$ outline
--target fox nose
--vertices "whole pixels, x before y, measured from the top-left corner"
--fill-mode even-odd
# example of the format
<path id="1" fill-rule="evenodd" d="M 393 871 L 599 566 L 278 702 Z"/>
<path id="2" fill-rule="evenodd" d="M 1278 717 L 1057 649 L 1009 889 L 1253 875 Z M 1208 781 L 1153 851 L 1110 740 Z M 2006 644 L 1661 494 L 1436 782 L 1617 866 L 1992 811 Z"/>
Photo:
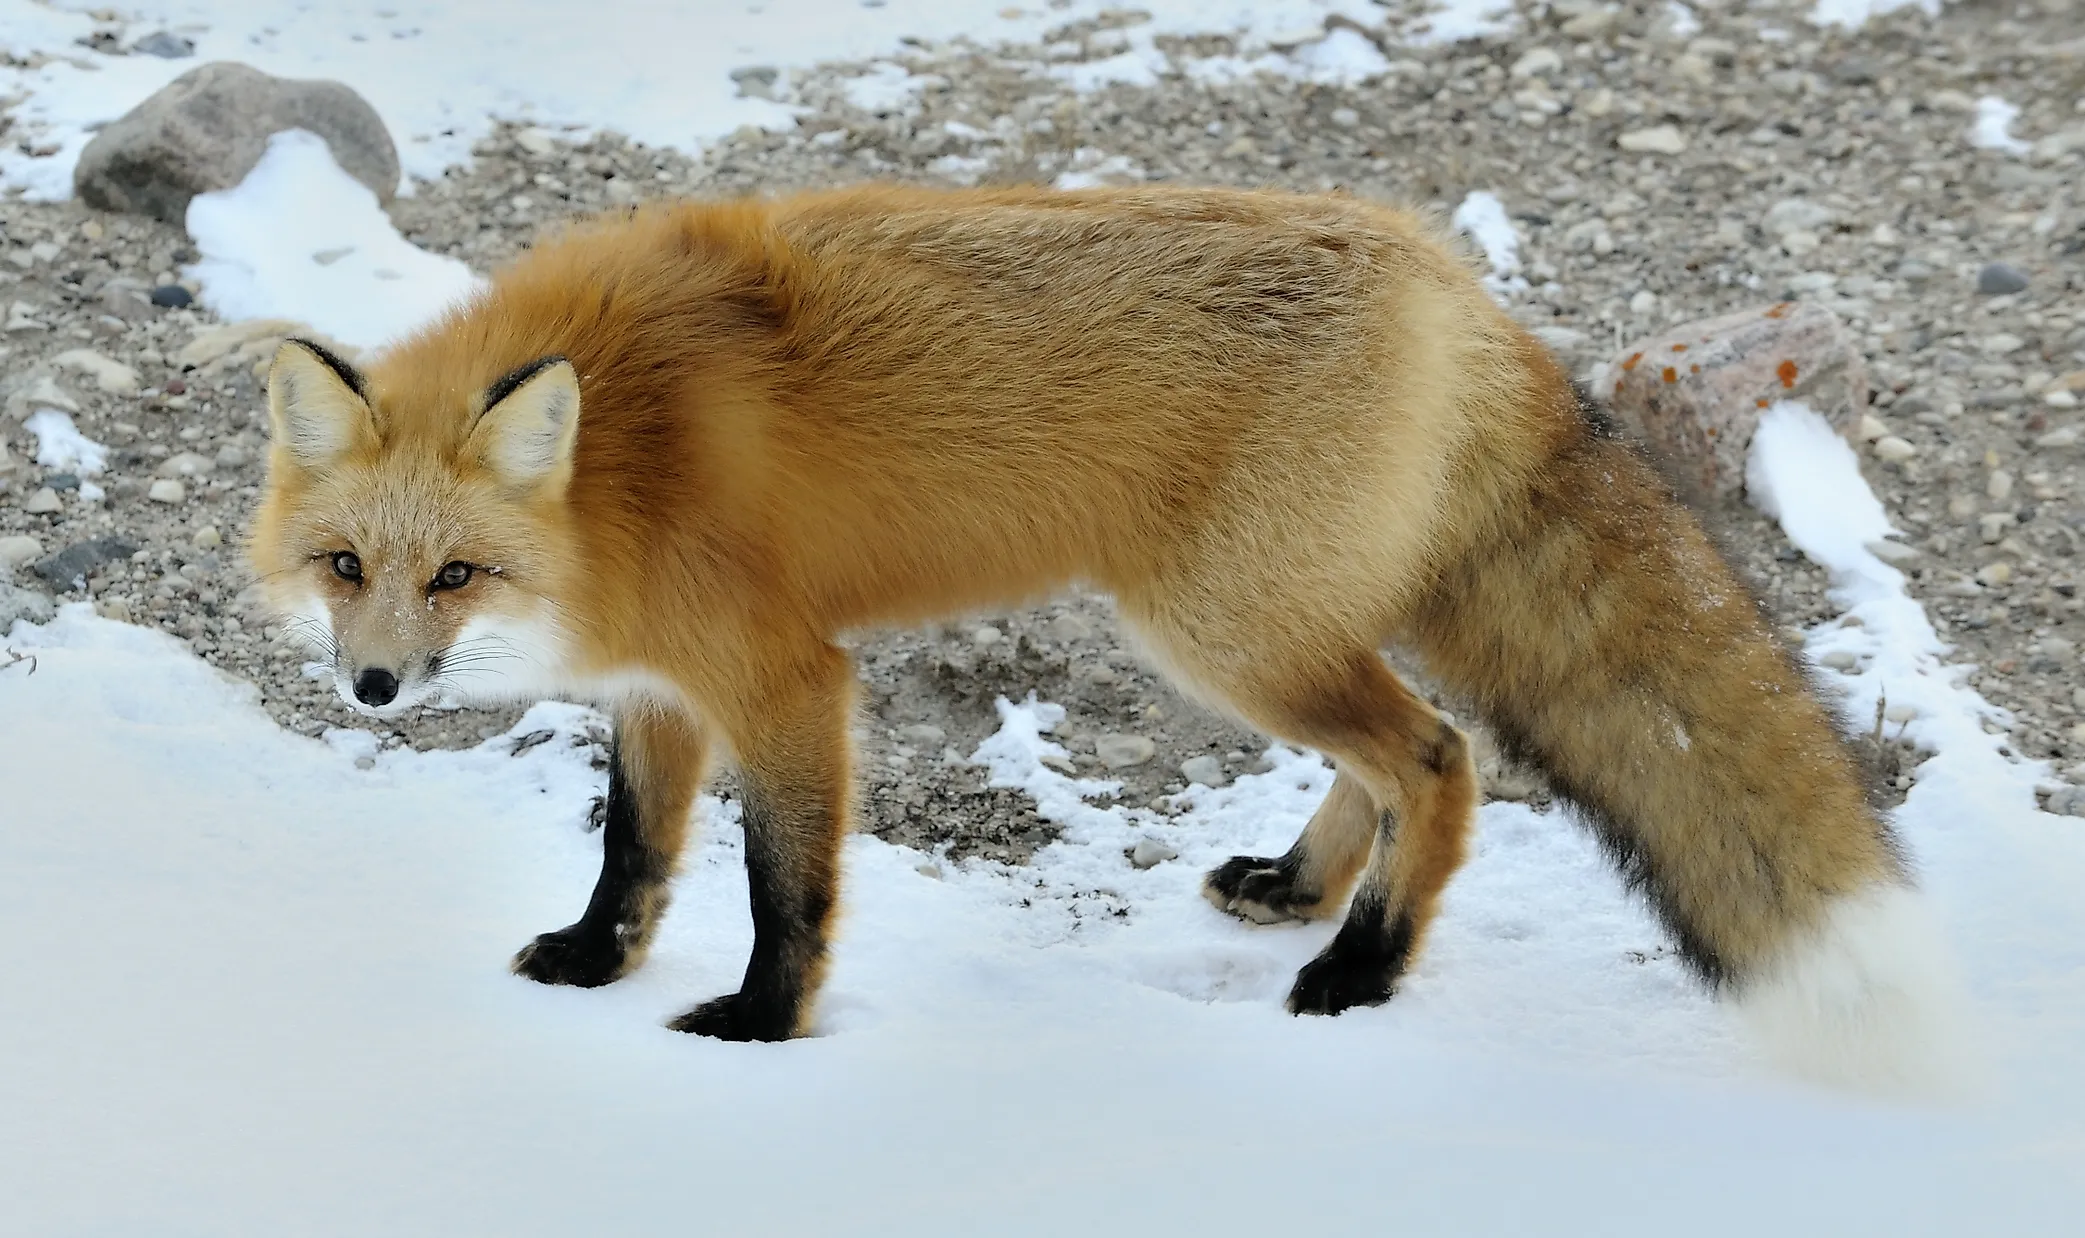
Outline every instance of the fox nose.
<path id="1" fill-rule="evenodd" d="M 395 675 L 386 668 L 366 668 L 358 674 L 353 685 L 354 695 L 360 702 L 373 707 L 380 707 L 391 702 L 397 695 L 399 683 Z"/>

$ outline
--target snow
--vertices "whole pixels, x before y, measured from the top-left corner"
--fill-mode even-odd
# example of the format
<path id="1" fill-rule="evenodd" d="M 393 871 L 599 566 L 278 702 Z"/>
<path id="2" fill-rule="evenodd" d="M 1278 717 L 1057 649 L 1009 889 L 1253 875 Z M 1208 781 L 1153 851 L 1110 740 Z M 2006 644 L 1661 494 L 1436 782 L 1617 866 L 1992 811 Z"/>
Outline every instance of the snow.
<path id="1" fill-rule="evenodd" d="M 1817 0 L 1809 18 L 1813 24 L 1836 26 L 1846 29 L 1858 29 L 1870 19 L 1906 8 L 1916 7 L 1928 15 L 1938 15 L 1941 0 Z"/>
<path id="2" fill-rule="evenodd" d="M 1896 818 L 1942 935 L 1960 957 L 1993 1071 L 1981 1098 L 1951 1106 L 1892 1105 L 1798 1085 L 1770 1072 L 1731 1016 L 1694 986 L 1592 842 L 1562 814 L 1491 803 L 1426 949 L 1394 1002 L 1329 1020 L 1285 1016 L 1281 996 L 1333 926 L 1253 928 L 1218 914 L 1198 895 L 1199 874 L 1229 855 L 1284 849 L 1333 779 L 1316 755 L 1273 747 L 1268 772 L 1180 794 L 1177 816 L 1115 804 L 1112 784 L 1057 773 L 1051 702 L 999 702 L 1000 729 L 968 757 L 1064 829 L 1028 868 L 960 861 L 850 837 L 842 932 L 813 1038 L 781 1046 L 731 1046 L 666 1033 L 662 1019 L 736 985 L 751 937 L 735 808 L 705 796 L 703 834 L 645 968 L 606 990 L 542 989 L 506 973 L 510 952 L 582 906 L 600 853 L 582 824 L 603 780 L 576 741 L 601 720 L 574 705 L 540 704 L 509 733 L 463 753 L 389 750 L 364 731 L 295 737 L 169 637 L 67 607 L 47 626 L 16 624 L 6 645 L 36 659 L 0 668 L 0 935 L 11 943 L 0 1071 L 0 1191 L 20 1232 L 566 1234 L 674 1224 L 727 1233 L 1261 1232 L 1305 1218 L 1336 1233 L 1385 1224 L 1419 1233 L 2067 1233 L 2085 1200 L 2073 1163 L 2085 1126 L 2085 834 L 2034 807 L 2040 765 L 2017 760 L 1896 571 L 1868 548 L 1892 533 L 1849 448 L 1806 407 L 1768 409 L 1754 442 L 1748 491 L 1830 575 L 1838 615 L 1805 638 L 1856 731 L 1882 722 L 1928 753 Z M 0 96 L 25 91 L 0 180 L 61 197 L 85 132 L 201 60 L 232 55 L 275 73 L 349 79 L 385 114 L 413 177 L 462 161 L 495 115 L 692 147 L 744 123 L 784 123 L 786 106 L 734 95 L 730 68 L 894 55 L 899 36 L 1025 38 L 1109 6 L 1090 0 L 1003 17 L 969 0 L 771 0 L 729 7 L 597 2 L 576 38 L 563 4 L 516 0 L 499 15 L 429 0 L 139 4 L 126 38 L 169 26 L 198 40 L 197 60 L 102 56 L 71 43 L 97 23 L 68 7 L 0 0 L 0 50 L 58 60 L 0 68 Z M 461 266 L 413 249 L 309 135 L 282 135 L 244 184 L 190 208 L 205 302 L 227 317 L 297 317 L 349 344 L 378 345 L 472 286 Z M 1373 44 L 1323 18 L 1379 14 L 1363 2 L 1147 0 L 1121 51 L 1080 65 L 1083 87 L 1141 72 L 1373 75 L 1389 68 Z M 1455 214 L 1503 281 L 1515 278 L 1517 238 L 1495 194 L 1477 192 Z M 1157 32 L 1230 28 L 1254 32 L 1226 63 L 1153 60 Z M 29 420 L 46 467 L 67 451 L 83 474 L 95 448 L 61 412 Z M 1428 41 L 1511 19 L 1499 0 L 1461 0 L 1433 16 Z M 921 80 L 883 60 L 855 90 L 901 108 Z M 1133 163 L 1090 150 L 1067 175 L 1133 179 Z M 1148 839 L 1180 855 L 1140 871 L 1124 855 Z M 515 737 L 546 728 L 556 738 L 514 755 Z"/>
<path id="3" fill-rule="evenodd" d="M 56 409 L 42 408 L 28 417 L 23 424 L 37 439 L 36 463 L 50 469 L 69 471 L 81 476 L 97 475 L 106 468 L 108 448 L 88 438 L 78 429 L 70 415 Z"/>
<path id="4" fill-rule="evenodd" d="M 1999 97 L 1986 95 L 1977 99 L 1975 117 L 1968 136 L 1969 143 L 1977 148 L 1992 150 L 2007 154 L 2024 155 L 2031 150 L 2030 144 L 2014 137 L 2010 131 L 2011 124 L 2018 116 L 2021 109 Z"/>
<path id="5" fill-rule="evenodd" d="M 1527 289 L 1526 281 L 1519 276 L 1521 266 L 1518 254 L 1520 239 L 1499 198 L 1489 191 L 1473 191 L 1467 195 L 1452 216 L 1452 224 L 1457 230 L 1470 236 L 1480 247 L 1491 269 L 1484 281 L 1487 288 L 1496 296 L 1502 297 L 1512 292 Z"/>
<path id="6" fill-rule="evenodd" d="M 1502 32 L 1509 28 L 1513 19 L 1512 0 L 1438 0 L 1437 4 L 1426 12 L 1414 32 L 1412 41 L 1421 45 L 1439 45 L 1484 37 Z"/>
<path id="7" fill-rule="evenodd" d="M 73 165 L 95 126 L 113 120 L 181 73 L 214 59 L 236 59 L 282 77 L 341 79 L 370 100 L 398 142 L 404 178 L 428 179 L 469 160 L 471 144 L 489 133 L 495 116 L 571 133 L 613 129 L 650 145 L 693 150 L 744 125 L 788 128 L 795 114 L 785 102 L 740 94 L 732 69 L 776 68 L 778 94 L 786 96 L 788 72 L 830 61 L 885 61 L 903 51 L 903 40 L 1040 43 L 1051 30 L 1122 8 L 1112 0 L 1003 4 L 988 0 L 746 0 L 742 3 L 667 5 L 654 0 L 595 0 L 579 16 L 566 0 L 509 0 L 495 9 L 440 0 L 142 0 L 123 6 L 120 24 L 88 16 L 97 0 L 0 0 L 0 49 L 24 64 L 0 64 L 0 98 L 25 94 L 0 157 L 0 182 L 44 199 L 69 196 Z M 1115 57 L 1064 68 L 1081 87 L 1148 79 L 1169 64 L 1153 41 L 1163 35 L 1229 31 L 1260 50 L 1269 38 L 1301 29 L 1321 31 L 1333 15 L 1375 26 L 1382 12 L 1368 0 L 1143 0 L 1133 8 L 1150 18 L 1127 26 L 1126 48 Z M 117 30 L 124 45 L 159 29 L 172 29 L 196 41 L 192 58 L 104 54 L 77 44 L 96 29 Z M 901 67 L 876 68 L 870 101 L 885 108 L 904 105 Z M 1354 53 L 1341 38 L 1328 54 L 1344 62 Z"/>
<path id="8" fill-rule="evenodd" d="M 296 129 L 274 135 L 256 168 L 234 189 L 195 196 L 188 206 L 187 225 L 201 258 L 184 272 L 199 281 L 201 303 L 225 319 L 280 318 L 306 323 L 344 344 L 373 347 L 431 318 L 481 283 L 464 263 L 419 249 L 399 234 L 373 192 L 340 169 L 322 138 Z"/>
<path id="9" fill-rule="evenodd" d="M 1049 769 L 1057 706 L 1000 701 L 1000 729 L 971 755 L 996 785 L 1022 788 L 1065 832 L 1026 869 L 951 860 L 852 836 L 841 934 L 813 1038 L 781 1046 L 724 1045 L 664 1032 L 661 1020 L 736 983 L 750 939 L 736 811 L 705 797 L 703 834 L 645 968 L 606 990 L 542 989 L 505 972 L 510 951 L 577 913 L 598 863 L 598 839 L 581 828 L 602 780 L 576 741 L 596 719 L 573 705 L 540 704 L 507 735 L 460 753 L 387 749 L 361 732 L 308 741 L 275 728 L 250 697 L 162 634 L 101 620 L 79 604 L 8 639 L 37 662 L 0 671 L 0 776 L 11 810 L 0 840 L 0 934 L 15 943 L 0 1050 L 1 1185 L 24 1232 L 552 1234 L 695 1219 L 720 1233 L 1053 1234 L 1074 1223 L 1111 1232 L 1259 1232 L 1307 1213 L 1337 1233 L 1390 1216 L 1414 1232 L 1848 1232 L 2062 1234 L 2085 1198 L 2070 1161 L 2085 1124 L 2085 834 L 2034 810 L 2031 769 L 2006 760 L 1977 723 L 1991 710 L 1934 660 L 1933 630 L 1864 542 L 1888 531 L 1847 450 L 1808 409 L 1782 404 L 1764 416 L 1749 481 L 1799 546 L 1829 569 L 1845 616 L 1812 634 L 1810 653 L 1857 648 L 1864 664 L 1840 679 L 1856 719 L 1878 694 L 1916 707 L 1909 733 L 1933 749 L 1898 817 L 1946 936 L 1963 956 L 1996 1070 L 1983 1099 L 1947 1106 L 1885 1104 L 1800 1086 L 1766 1072 L 1728 1014 L 1692 984 L 1588 837 L 1560 814 L 1490 803 L 1425 954 L 1393 1003 L 1327 1020 L 1285 1016 L 1280 997 L 1332 926 L 1256 928 L 1217 914 L 1197 893 L 1200 873 L 1229 854 L 1284 848 L 1333 777 L 1316 756 L 1274 747 L 1268 772 L 1182 793 L 1177 817 L 1111 803 L 1114 786 Z M 1144 871 L 1124 856 L 1147 838 L 1181 854 Z M 510 755 L 536 729 L 555 738 Z"/>

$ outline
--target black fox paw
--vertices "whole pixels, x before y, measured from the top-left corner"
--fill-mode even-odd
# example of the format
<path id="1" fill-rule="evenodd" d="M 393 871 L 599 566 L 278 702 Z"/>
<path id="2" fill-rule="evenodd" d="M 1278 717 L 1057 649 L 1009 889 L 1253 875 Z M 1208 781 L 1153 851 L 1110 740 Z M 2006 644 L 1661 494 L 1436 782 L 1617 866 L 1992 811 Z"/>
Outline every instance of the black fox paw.
<path id="1" fill-rule="evenodd" d="M 1203 885 L 1204 896 L 1221 911 L 1254 923 L 1267 924 L 1310 919 L 1321 900 L 1320 892 L 1301 887 L 1296 866 L 1281 858 L 1234 856 L 1206 875 Z"/>
<path id="2" fill-rule="evenodd" d="M 542 934 L 515 955 L 510 968 L 517 974 L 542 984 L 600 987 L 617 979 L 624 971 L 626 952 L 610 933 L 597 932 L 578 923 L 562 929 Z"/>
<path id="3" fill-rule="evenodd" d="M 672 1030 L 733 1042 L 770 1042 L 790 1039 L 795 1034 L 794 1017 L 771 1004 L 749 1001 L 742 992 L 714 998 L 671 1020 L 667 1025 Z"/>
<path id="4" fill-rule="evenodd" d="M 1377 955 L 1351 955 L 1335 946 L 1304 965 L 1289 993 L 1289 1014 L 1294 1015 L 1333 1015 L 1359 1007 L 1379 1007 L 1397 992 L 1397 967 Z"/>
<path id="5" fill-rule="evenodd" d="M 1398 976 L 1395 966 L 1379 956 L 1365 956 L 1339 951 L 1335 946 L 1313 959 L 1301 969 L 1287 999 L 1287 1008 L 1294 1014 L 1336 1015 L 1352 1007 L 1381 1005 L 1395 993 Z"/>

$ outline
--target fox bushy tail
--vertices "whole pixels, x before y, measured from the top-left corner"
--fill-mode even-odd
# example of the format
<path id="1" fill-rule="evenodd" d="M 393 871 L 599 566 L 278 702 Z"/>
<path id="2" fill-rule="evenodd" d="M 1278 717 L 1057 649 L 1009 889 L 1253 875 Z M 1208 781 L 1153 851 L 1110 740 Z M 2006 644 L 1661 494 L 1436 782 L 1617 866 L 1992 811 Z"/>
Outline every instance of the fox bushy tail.
<path id="1" fill-rule="evenodd" d="M 1948 969 L 1890 829 L 1866 803 L 1858 767 L 1830 717 L 1702 529 L 1634 449 L 1588 411 L 1545 461 L 1511 487 L 1518 496 L 1450 557 L 1410 636 L 1436 675 L 1475 705 L 1507 753 L 1544 772 L 1658 914 L 1690 966 L 1713 987 L 1735 994 L 1773 1054 L 1803 1072 L 1888 1088 L 1958 1074 Z"/>

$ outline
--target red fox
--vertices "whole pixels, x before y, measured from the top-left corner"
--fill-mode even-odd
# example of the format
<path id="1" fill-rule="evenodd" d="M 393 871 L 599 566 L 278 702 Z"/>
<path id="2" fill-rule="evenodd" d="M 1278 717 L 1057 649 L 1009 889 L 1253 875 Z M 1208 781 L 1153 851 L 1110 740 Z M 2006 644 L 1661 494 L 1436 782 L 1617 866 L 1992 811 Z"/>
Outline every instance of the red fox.
<path id="1" fill-rule="evenodd" d="M 724 1039 L 778 1040 L 802 1033 L 823 972 L 852 800 L 848 734 L 855 673 L 836 635 L 1033 600 L 1076 581 L 1104 590 L 1170 674 L 1199 697 L 1336 763 L 1336 784 L 1286 855 L 1234 858 L 1206 876 L 1206 894 L 1220 909 L 1258 922 L 1346 914 L 1334 937 L 1293 982 L 1288 1009 L 1326 1015 L 1391 997 L 1465 852 L 1479 794 L 1465 737 L 1391 672 L 1379 650 L 1408 646 L 1577 808 L 1702 979 L 1757 1008 L 1804 1060 L 1850 1078 L 1897 1071 L 1937 1000 L 1905 864 L 1828 715 L 1698 525 L 1544 350 L 1493 304 L 1454 247 L 1421 217 L 1348 197 L 1187 189 L 938 191 L 872 186 L 782 198 L 654 205 L 576 225 L 525 253 L 471 300 L 356 369 L 311 342 L 284 343 L 267 380 L 274 445 L 249 553 L 268 594 L 331 658 L 343 697 L 381 717 L 445 690 L 490 699 L 560 694 L 605 705 L 617 719 L 601 873 L 582 917 L 521 949 L 513 970 L 541 983 L 601 986 L 637 967 L 657 924 L 711 754 L 727 748 L 740 774 L 755 944 L 739 991 L 695 1006 L 671 1026 Z"/>

